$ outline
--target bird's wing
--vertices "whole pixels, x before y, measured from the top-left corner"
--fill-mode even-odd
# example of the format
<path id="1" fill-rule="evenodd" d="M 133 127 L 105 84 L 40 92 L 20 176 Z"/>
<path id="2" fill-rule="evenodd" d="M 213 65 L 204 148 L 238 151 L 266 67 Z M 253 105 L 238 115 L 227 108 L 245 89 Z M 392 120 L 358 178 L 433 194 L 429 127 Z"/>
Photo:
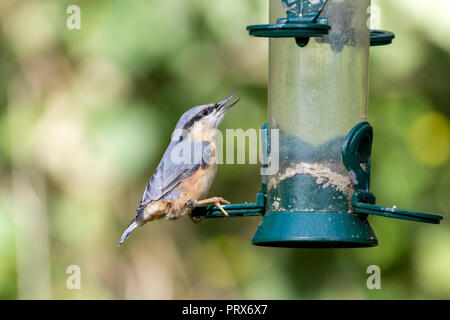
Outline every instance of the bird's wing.
<path id="1" fill-rule="evenodd" d="M 136 210 L 136 215 L 140 214 L 148 204 L 152 201 L 158 200 L 162 198 L 170 192 L 182 181 L 191 175 L 204 165 L 204 159 L 208 159 L 211 151 L 208 143 L 204 143 L 192 140 L 177 142 L 171 142 L 155 172 L 149 181 L 139 204 Z"/>

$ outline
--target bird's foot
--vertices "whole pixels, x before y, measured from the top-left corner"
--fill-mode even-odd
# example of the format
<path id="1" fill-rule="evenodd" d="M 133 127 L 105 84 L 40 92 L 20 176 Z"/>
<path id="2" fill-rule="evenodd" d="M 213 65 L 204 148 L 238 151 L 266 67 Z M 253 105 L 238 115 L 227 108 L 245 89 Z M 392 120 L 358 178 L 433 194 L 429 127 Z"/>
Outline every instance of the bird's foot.
<path id="1" fill-rule="evenodd" d="M 229 217 L 229 214 L 228 213 L 223 207 L 220 203 L 221 202 L 215 202 L 214 204 L 219 208 L 226 217 Z M 228 202 L 227 204 L 229 204 Z"/>
<path id="2" fill-rule="evenodd" d="M 224 204 L 230 204 L 230 202 L 221 197 L 213 197 L 206 199 L 197 201 L 197 202 L 199 205 L 208 204 L 212 204 L 210 203 L 217 204 L 215 203 Z"/>
<path id="3" fill-rule="evenodd" d="M 189 200 L 188 202 L 191 202 L 192 204 L 196 204 L 196 206 L 199 206 L 205 204 L 213 204 L 217 206 L 222 212 L 225 216 L 229 217 L 229 215 L 227 211 L 223 208 L 222 204 L 230 204 L 230 202 L 226 200 L 221 197 L 214 197 L 210 198 L 198 201 Z"/>

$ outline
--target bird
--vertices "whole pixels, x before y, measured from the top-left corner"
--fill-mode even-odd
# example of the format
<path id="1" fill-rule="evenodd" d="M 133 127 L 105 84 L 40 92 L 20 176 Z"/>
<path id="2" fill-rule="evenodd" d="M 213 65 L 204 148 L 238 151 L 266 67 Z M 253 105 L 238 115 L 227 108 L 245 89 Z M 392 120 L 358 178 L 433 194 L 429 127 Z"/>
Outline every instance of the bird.
<path id="1" fill-rule="evenodd" d="M 191 216 L 191 211 L 195 208 L 207 204 L 215 204 L 225 216 L 230 216 L 221 205 L 231 203 L 221 197 L 206 197 L 217 172 L 216 149 L 215 141 L 217 129 L 223 119 L 225 112 L 234 106 L 240 99 L 227 103 L 236 95 L 234 94 L 218 102 L 197 106 L 188 110 L 180 117 L 172 134 L 171 140 L 160 162 L 148 183 L 141 199 L 137 206 L 135 215 L 122 235 L 118 243 L 119 247 L 135 229 L 150 221 L 164 218 L 169 219 L 177 219 L 187 214 L 193 223 L 200 222 Z"/>

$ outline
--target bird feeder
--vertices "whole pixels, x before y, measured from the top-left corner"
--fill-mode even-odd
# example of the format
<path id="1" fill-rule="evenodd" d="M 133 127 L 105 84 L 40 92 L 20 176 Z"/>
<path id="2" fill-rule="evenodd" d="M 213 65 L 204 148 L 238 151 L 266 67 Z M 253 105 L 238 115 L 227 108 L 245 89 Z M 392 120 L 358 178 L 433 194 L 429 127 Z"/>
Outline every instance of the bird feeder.
<path id="1" fill-rule="evenodd" d="M 269 166 L 276 152 L 279 162 L 279 171 L 263 176 L 262 190 L 257 195 L 256 204 L 232 204 L 223 206 L 231 216 L 263 216 L 252 241 L 254 245 L 285 247 L 368 247 L 377 245 L 378 241 L 368 221 L 368 216 L 372 215 L 437 224 L 441 221 L 441 216 L 375 205 L 375 197 L 370 191 L 371 150 L 373 138 L 373 130 L 367 119 L 369 47 L 391 44 L 395 34 L 385 31 L 371 30 L 367 27 L 369 0 L 270 0 L 270 24 L 247 26 L 250 36 L 269 37 L 268 123 L 264 126 L 262 144 Z M 224 217 L 215 205 L 196 209 L 192 214 L 196 217 Z M 269 130 L 278 130 L 280 141 L 269 141 Z"/>

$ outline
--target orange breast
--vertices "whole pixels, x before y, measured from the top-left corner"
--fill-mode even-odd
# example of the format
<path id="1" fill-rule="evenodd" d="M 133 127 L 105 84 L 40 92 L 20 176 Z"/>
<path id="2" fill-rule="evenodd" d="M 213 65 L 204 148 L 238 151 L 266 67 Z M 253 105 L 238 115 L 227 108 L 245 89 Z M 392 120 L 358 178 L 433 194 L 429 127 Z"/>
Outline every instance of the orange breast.
<path id="1" fill-rule="evenodd" d="M 173 201 L 174 206 L 173 207 L 174 211 L 178 212 L 182 214 L 186 213 L 185 203 L 190 200 L 201 200 L 207 197 L 210 187 L 215 177 L 217 170 L 217 164 L 211 164 L 207 166 L 198 170 L 193 174 L 182 182 L 180 184 L 177 188 L 179 192 L 179 198 Z"/>

